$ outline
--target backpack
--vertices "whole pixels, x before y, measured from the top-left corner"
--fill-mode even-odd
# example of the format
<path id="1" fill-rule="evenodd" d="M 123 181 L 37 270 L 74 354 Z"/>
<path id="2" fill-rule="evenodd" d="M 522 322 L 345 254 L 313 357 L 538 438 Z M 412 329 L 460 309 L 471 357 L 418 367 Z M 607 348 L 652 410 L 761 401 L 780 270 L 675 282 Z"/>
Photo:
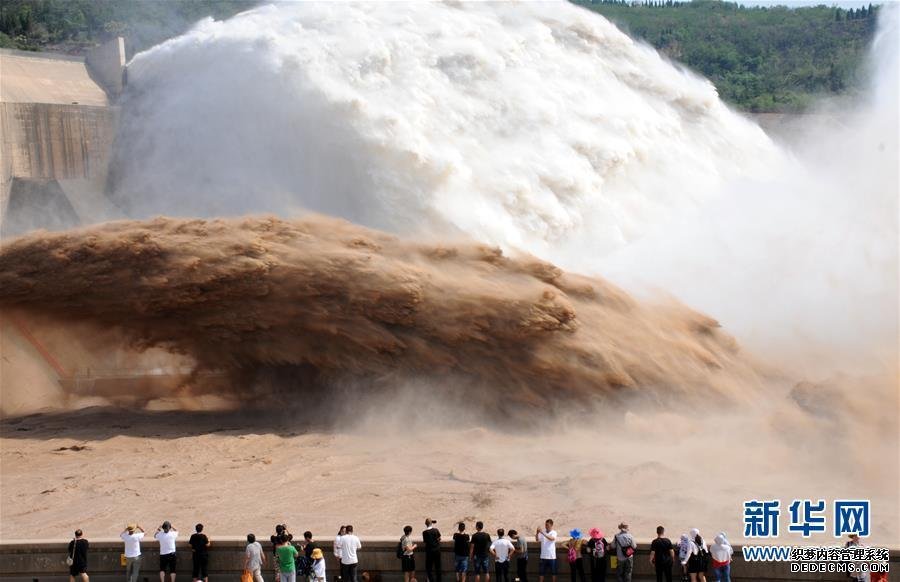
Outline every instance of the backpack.
<path id="1" fill-rule="evenodd" d="M 606 544 L 605 540 L 601 539 L 594 539 L 593 542 L 592 557 L 599 559 L 604 557 L 606 552 Z"/>
<path id="2" fill-rule="evenodd" d="M 567 553 L 568 561 L 571 565 L 572 564 L 576 562 L 578 557 L 577 552 L 574 545 L 568 549 L 568 555 Z"/>
<path id="3" fill-rule="evenodd" d="M 696 543 L 698 550 L 698 561 L 702 571 L 706 570 L 709 564 L 710 559 L 710 555 L 708 551 L 703 544 L 702 538 L 700 538 L 700 542 Z"/>
<path id="4" fill-rule="evenodd" d="M 301 553 L 295 560 L 295 567 L 298 574 L 304 576 L 309 576 L 312 572 L 312 560 L 305 555 L 306 554 Z"/>
<path id="5" fill-rule="evenodd" d="M 627 558 L 633 556 L 635 551 L 633 545 L 624 546 L 619 539 L 619 534 L 615 536 L 617 546 L 622 549 L 622 554 Z"/>
<path id="6" fill-rule="evenodd" d="M 402 541 L 399 541 L 396 548 L 396 557 L 399 559 L 403 559 L 404 555 L 404 550 Z"/>

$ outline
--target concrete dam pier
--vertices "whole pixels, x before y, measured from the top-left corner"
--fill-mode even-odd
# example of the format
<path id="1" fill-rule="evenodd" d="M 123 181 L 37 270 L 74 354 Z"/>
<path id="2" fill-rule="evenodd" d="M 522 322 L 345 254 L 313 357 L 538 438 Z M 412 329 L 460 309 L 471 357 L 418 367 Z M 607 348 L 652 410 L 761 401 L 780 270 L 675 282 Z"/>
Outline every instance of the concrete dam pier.
<path id="1" fill-rule="evenodd" d="M 0 544 L 0 582 L 63 582 L 69 579 L 65 562 L 67 542 L 24 541 Z M 735 544 L 735 559 L 732 566 L 732 578 L 735 582 L 824 581 L 847 580 L 846 574 L 791 574 L 788 562 L 746 562 L 741 559 L 741 547 Z M 403 579 L 399 561 L 395 555 L 397 540 L 384 537 L 362 539 L 363 548 L 359 553 L 359 575 L 366 571 L 380 574 L 384 582 L 398 582 Z M 212 539 L 209 562 L 211 580 L 239 580 L 242 572 L 245 540 L 233 538 Z M 88 572 L 93 582 L 121 581 L 126 571 L 120 563 L 122 541 L 105 540 L 92 541 L 88 561 Z M 142 546 L 142 562 L 139 582 L 155 582 L 158 578 L 159 557 L 157 543 L 151 540 L 148 532 L 147 541 Z M 649 542 L 642 542 L 635 556 L 634 582 L 655 581 L 655 574 L 649 560 Z M 191 551 L 185 539 L 178 542 L 178 577 L 188 577 L 191 570 Z M 340 566 L 333 554 L 331 541 L 318 542 L 325 555 L 328 580 L 336 580 Z M 443 581 L 454 580 L 452 542 L 444 542 L 442 550 Z M 536 581 L 538 574 L 538 553 L 532 544 L 529 549 L 528 579 Z M 267 554 L 268 565 L 263 572 L 264 579 L 273 580 L 271 547 L 265 535 L 257 534 Z M 559 548 L 557 554 L 560 580 L 569 580 L 569 571 L 565 548 Z M 424 555 L 417 553 L 417 579 L 425 581 Z M 891 551 L 891 569 L 900 568 L 900 551 Z M 615 572 L 607 572 L 607 580 L 614 580 Z M 514 564 L 510 577 L 516 576 Z"/>

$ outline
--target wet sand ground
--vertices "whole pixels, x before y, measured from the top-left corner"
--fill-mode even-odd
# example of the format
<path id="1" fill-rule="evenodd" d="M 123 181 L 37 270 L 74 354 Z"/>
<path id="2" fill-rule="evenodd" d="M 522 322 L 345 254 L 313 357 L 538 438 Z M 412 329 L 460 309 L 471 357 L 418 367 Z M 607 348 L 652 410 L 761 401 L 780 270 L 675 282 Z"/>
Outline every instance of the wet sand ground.
<path id="1" fill-rule="evenodd" d="M 94 408 L 73 412 L 46 414 L 3 420 L 0 442 L 1 539 L 62 538 L 77 526 L 97 538 L 114 537 L 126 522 L 137 521 L 150 529 L 166 518 L 187 531 L 198 521 L 219 536 L 269 531 L 274 523 L 287 522 L 296 530 L 311 529 L 323 538 L 333 534 L 340 523 L 353 523 L 360 535 L 390 535 L 409 522 L 416 528 L 426 515 L 437 518 L 446 531 L 457 520 L 484 520 L 489 530 L 501 527 L 530 531 L 551 515 L 561 531 L 598 526 L 609 533 L 620 520 L 628 521 L 638 538 L 650 538 L 657 524 L 664 523 L 673 537 L 695 525 L 711 536 L 723 529 L 740 542 L 743 499 L 780 497 L 788 504 L 791 496 L 836 498 L 854 493 L 853 478 L 872 484 L 874 531 L 889 532 L 896 515 L 895 488 L 877 485 L 877 475 L 847 474 L 812 462 L 790 467 L 779 461 L 796 444 L 764 451 L 736 447 L 736 443 L 695 441 L 690 448 L 663 433 L 663 419 L 631 415 L 620 427 L 569 427 L 537 436 L 479 428 L 394 430 L 395 426 L 347 419 L 347 430 L 309 426 L 281 416 L 186 412 L 139 412 Z M 616 448 L 608 431 L 626 436 L 630 446 Z"/>

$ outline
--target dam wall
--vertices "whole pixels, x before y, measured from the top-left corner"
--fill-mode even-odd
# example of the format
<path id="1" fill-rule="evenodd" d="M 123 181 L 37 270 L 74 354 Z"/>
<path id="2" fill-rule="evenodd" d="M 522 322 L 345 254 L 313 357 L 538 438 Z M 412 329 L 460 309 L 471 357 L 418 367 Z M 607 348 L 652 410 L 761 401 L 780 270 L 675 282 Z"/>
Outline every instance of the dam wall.
<path id="1" fill-rule="evenodd" d="M 110 149 L 114 140 L 118 111 L 111 107 L 65 104 L 35 103 L 12 103 L 2 102 L 0 106 L 0 130 L 2 134 L 2 148 L 7 180 L 13 177 L 37 179 L 105 179 Z"/>
<path id="2" fill-rule="evenodd" d="M 118 122 L 118 108 L 110 106 L 109 93 L 91 75 L 115 78 L 115 46 L 122 43 L 109 43 L 96 49 L 100 63 L 89 72 L 85 59 L 66 55 L 0 50 L 0 156 L 0 237 L 14 236 L 32 228 L 50 228 L 67 227 L 91 220 L 98 199 L 102 206 L 109 206 L 108 201 L 102 200 L 110 154 Z M 85 196 L 94 203 L 87 204 L 66 199 L 70 190 Z"/>
<path id="3" fill-rule="evenodd" d="M 63 582 L 69 579 L 65 562 L 67 542 L 24 541 L 0 543 L 0 582 Z M 846 575 L 834 573 L 792 574 L 787 563 L 767 562 L 746 562 L 742 559 L 740 545 L 735 545 L 735 559 L 732 565 L 732 580 L 737 582 L 822 581 L 848 580 Z M 395 557 L 396 539 L 380 537 L 362 539 L 363 548 L 359 552 L 359 576 L 365 571 L 380 573 L 384 582 L 401 582 L 400 561 Z M 245 540 L 236 538 L 220 539 L 212 538 L 209 562 L 210 581 L 239 580 L 242 572 Z M 125 574 L 120 561 L 122 541 L 106 540 L 92 541 L 88 561 L 88 571 L 92 582 L 121 581 Z M 139 582 L 154 582 L 158 579 L 159 563 L 158 544 L 152 540 L 142 545 L 143 556 Z M 635 558 L 634 582 L 656 580 L 649 560 L 649 542 L 640 543 Z M 191 569 L 191 551 L 186 539 L 178 542 L 178 578 L 189 576 Z M 335 580 L 340 569 L 329 542 L 317 542 L 325 554 L 328 580 Z M 448 582 L 454 579 L 452 542 L 445 542 L 442 549 L 443 579 Z M 538 549 L 535 543 L 529 543 L 529 578 L 537 581 Z M 569 572 L 565 549 L 559 548 L 557 554 L 560 580 L 568 580 Z M 263 572 L 265 580 L 273 580 L 270 547 L 266 536 L 257 534 L 270 561 Z M 424 582 L 424 555 L 416 552 L 417 577 Z M 893 571 L 900 567 L 900 550 L 891 550 L 891 565 Z M 607 580 L 614 580 L 614 574 L 607 573 Z"/>

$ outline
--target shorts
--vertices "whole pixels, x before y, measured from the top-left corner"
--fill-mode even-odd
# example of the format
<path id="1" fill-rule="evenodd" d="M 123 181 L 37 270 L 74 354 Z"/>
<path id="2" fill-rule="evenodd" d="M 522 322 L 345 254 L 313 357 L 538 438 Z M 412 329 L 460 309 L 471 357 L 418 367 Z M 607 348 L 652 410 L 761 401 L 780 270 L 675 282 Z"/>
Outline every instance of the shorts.
<path id="1" fill-rule="evenodd" d="M 169 553 L 171 554 L 160 555 L 160 571 L 164 572 L 168 570 L 171 573 L 175 573 L 176 569 L 177 561 L 177 553 Z"/>
<path id="2" fill-rule="evenodd" d="M 474 556 L 473 561 L 473 569 L 475 574 L 489 573 L 489 558 L 486 556 Z"/>
<path id="3" fill-rule="evenodd" d="M 692 554 L 689 559 L 687 566 L 687 573 L 698 573 L 705 572 L 707 568 L 702 558 L 696 554 Z"/>
<path id="4" fill-rule="evenodd" d="M 551 575 L 555 576 L 558 572 L 557 559 L 545 559 L 541 558 L 539 565 L 539 575 L 542 576 L 547 575 Z"/>
<path id="5" fill-rule="evenodd" d="M 78 576 L 82 574 L 86 574 L 86 565 L 74 564 L 69 567 L 69 572 L 70 576 Z"/>
<path id="6" fill-rule="evenodd" d="M 415 563 L 415 559 L 413 555 L 403 555 L 401 559 L 402 572 L 414 572 L 416 567 Z"/>
<path id="7" fill-rule="evenodd" d="M 468 570 L 468 556 L 455 556 L 455 571 L 458 573 L 466 573 Z"/>
<path id="8" fill-rule="evenodd" d="M 192 575 L 194 580 L 200 579 L 204 579 L 208 577 L 208 554 L 200 555 L 193 555 L 193 562 Z"/>

